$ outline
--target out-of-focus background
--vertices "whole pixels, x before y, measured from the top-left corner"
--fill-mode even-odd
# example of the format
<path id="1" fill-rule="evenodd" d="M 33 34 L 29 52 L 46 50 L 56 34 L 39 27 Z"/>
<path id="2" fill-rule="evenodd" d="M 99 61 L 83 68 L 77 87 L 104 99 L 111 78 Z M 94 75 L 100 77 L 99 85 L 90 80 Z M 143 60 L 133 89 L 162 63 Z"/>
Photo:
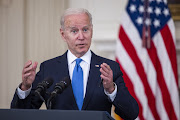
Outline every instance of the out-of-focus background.
<path id="1" fill-rule="evenodd" d="M 36 61 L 40 64 L 43 61 L 60 55 L 66 51 L 67 49 L 66 43 L 62 40 L 59 33 L 60 23 L 60 17 L 65 9 L 72 7 L 80 7 L 88 9 L 91 13 L 93 18 L 93 28 L 94 28 L 92 44 L 91 49 L 96 53 L 102 56 L 115 60 L 115 55 L 116 41 L 118 38 L 119 27 L 121 23 L 122 13 L 124 12 L 127 2 L 126 0 L 0 0 L 0 108 L 10 108 L 10 103 L 13 97 L 15 90 L 21 81 L 21 73 L 25 62 L 29 60 Z M 180 69 L 180 21 L 175 21 L 176 33 L 176 46 L 178 65 Z"/>

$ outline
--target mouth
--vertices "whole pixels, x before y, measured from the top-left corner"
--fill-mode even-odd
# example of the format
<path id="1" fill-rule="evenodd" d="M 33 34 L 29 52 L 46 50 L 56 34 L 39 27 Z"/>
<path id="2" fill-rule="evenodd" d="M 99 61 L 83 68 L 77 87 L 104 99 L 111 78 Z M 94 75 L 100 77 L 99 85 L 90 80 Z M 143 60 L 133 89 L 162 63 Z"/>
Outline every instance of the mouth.
<path id="1" fill-rule="evenodd" d="M 78 44 L 75 46 L 83 47 L 87 44 Z"/>

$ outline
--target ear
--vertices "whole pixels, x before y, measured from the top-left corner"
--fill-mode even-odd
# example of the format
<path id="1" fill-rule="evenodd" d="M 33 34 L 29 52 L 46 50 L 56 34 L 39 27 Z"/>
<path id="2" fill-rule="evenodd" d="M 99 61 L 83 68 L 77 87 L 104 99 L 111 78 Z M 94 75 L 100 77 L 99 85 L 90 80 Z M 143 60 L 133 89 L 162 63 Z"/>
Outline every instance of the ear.
<path id="1" fill-rule="evenodd" d="M 66 43 L 66 40 L 65 31 L 61 28 L 60 27 L 60 32 L 61 36 Z"/>

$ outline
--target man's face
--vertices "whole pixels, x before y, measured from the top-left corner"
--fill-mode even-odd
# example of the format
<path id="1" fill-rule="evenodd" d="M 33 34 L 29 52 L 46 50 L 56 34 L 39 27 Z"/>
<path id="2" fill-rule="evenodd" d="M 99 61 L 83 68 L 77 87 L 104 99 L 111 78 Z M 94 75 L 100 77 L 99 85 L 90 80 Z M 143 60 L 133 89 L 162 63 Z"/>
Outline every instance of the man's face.
<path id="1" fill-rule="evenodd" d="M 90 48 L 92 35 L 92 26 L 90 22 L 89 17 L 85 14 L 76 14 L 74 15 L 69 15 L 65 17 L 64 30 L 60 30 L 63 40 L 68 43 L 67 44 L 69 49 L 76 57 L 80 57 L 84 55 L 88 50 Z"/>

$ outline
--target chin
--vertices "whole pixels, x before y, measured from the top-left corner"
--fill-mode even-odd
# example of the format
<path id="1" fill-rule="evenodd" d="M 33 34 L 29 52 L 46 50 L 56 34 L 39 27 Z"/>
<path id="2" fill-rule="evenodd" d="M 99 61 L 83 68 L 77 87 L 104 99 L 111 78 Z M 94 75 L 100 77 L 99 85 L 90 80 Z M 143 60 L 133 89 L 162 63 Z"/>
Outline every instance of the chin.
<path id="1" fill-rule="evenodd" d="M 88 51 L 86 50 L 82 50 L 84 51 L 79 51 L 79 54 L 83 55 Z"/>
<path id="2" fill-rule="evenodd" d="M 79 51 L 81 53 L 85 53 L 89 50 L 86 48 L 80 48 Z"/>

